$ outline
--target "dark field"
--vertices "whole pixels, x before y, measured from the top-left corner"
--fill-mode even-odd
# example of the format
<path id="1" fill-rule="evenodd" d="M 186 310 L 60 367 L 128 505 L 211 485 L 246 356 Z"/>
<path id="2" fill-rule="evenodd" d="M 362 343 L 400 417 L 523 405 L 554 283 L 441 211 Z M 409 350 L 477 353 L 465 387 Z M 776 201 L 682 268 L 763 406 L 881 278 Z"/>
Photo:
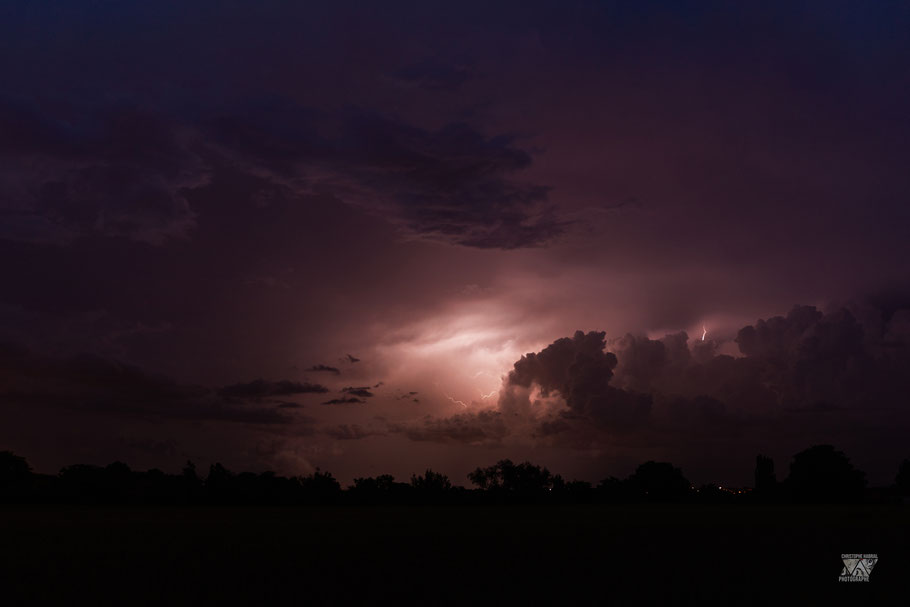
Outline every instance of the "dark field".
<path id="1" fill-rule="evenodd" d="M 830 604 L 853 599 L 862 604 L 907 604 L 910 585 L 910 508 L 897 506 L 746 506 L 613 505 L 605 506 L 195 508 L 155 508 L 6 507 L 0 510 L 0 535 L 3 547 L 0 580 L 5 604 L 286 604 L 301 605 L 338 603 L 383 604 L 669 604 L 706 602 L 728 604 Z M 841 552 L 876 552 L 880 559 L 868 583 L 839 583 Z"/>

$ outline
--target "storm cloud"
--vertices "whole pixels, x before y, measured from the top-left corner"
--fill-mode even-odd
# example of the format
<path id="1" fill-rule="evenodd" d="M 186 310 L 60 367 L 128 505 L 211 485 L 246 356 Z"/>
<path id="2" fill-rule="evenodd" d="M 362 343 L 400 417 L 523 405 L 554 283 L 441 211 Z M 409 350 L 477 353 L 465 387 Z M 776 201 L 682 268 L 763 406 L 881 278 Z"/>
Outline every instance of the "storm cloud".
<path id="1" fill-rule="evenodd" d="M 734 339 L 741 355 L 717 354 L 717 343 L 699 339 L 691 341 L 683 331 L 657 339 L 629 334 L 607 342 L 604 332 L 576 332 L 516 361 L 504 381 L 497 406 L 445 417 L 428 417 L 415 424 L 397 429 L 410 439 L 420 441 L 483 443 L 505 439 L 580 449 L 631 449 L 635 445 L 657 444 L 677 457 L 707 457 L 713 448 L 726 450 L 731 457 L 748 458 L 750 450 L 786 445 L 791 448 L 826 440 L 841 444 L 853 442 L 858 430 L 882 438 L 874 452 L 896 457 L 894 438 L 910 426 L 910 412 L 905 405 L 910 394 L 910 381 L 897 370 L 910 366 L 910 335 L 905 330 L 906 316 L 900 309 L 887 314 L 865 305 L 821 311 L 811 306 L 796 306 L 785 316 L 772 317 L 741 328 Z M 856 316 L 871 320 L 861 324 Z"/>
<path id="2" fill-rule="evenodd" d="M 483 410 L 476 412 L 468 412 L 448 417 L 442 418 L 427 416 L 416 422 L 404 424 L 393 424 L 389 427 L 392 432 L 400 433 L 414 441 L 423 441 L 466 444 L 497 444 L 510 433 L 502 413 L 498 411 Z"/>
<path id="3" fill-rule="evenodd" d="M 354 397 L 345 397 L 343 398 L 339 398 L 331 399 L 322 403 L 322 404 L 327 405 L 350 404 L 362 404 L 366 402 L 360 398 Z"/>
<path id="4" fill-rule="evenodd" d="M 382 436 L 387 434 L 386 430 L 362 426 L 358 424 L 339 424 L 327 426 L 321 430 L 324 434 L 335 440 L 358 440 L 374 436 Z"/>
<path id="5" fill-rule="evenodd" d="M 364 398 L 369 398 L 374 396 L 374 393 L 370 391 L 370 386 L 363 386 L 361 387 L 344 387 L 341 392 L 349 394 L 353 396 Z"/>
<path id="6" fill-rule="evenodd" d="M 651 400 L 647 395 L 637 394 L 618 389 L 609 384 L 618 361 L 613 353 L 605 351 L 605 332 L 578 332 L 571 338 L 561 338 L 538 353 L 529 353 L 516 362 L 507 379 L 507 387 L 516 386 L 528 388 L 532 385 L 539 387 L 544 397 L 556 394 L 565 400 L 568 410 L 560 414 L 564 417 L 583 418 L 603 428 L 623 429 L 632 427 L 645 421 L 649 415 Z M 515 390 L 504 390 L 500 400 L 500 407 L 505 413 L 516 407 L 526 410 L 528 406 L 527 396 L 515 398 Z"/>
<path id="7" fill-rule="evenodd" d="M 215 391 L 206 387 L 179 383 L 166 377 L 149 374 L 137 367 L 89 354 L 80 355 L 69 358 L 56 358 L 38 355 L 17 344 L 5 344 L 0 347 L 0 375 L 3 379 L 0 395 L 6 408 L 21 406 L 32 410 L 59 409 L 105 415 L 170 420 L 205 420 L 265 424 L 290 424 L 294 419 L 275 408 L 259 402 L 259 398 L 286 392 L 239 390 Z"/>
<path id="8" fill-rule="evenodd" d="M 307 369 L 308 371 L 315 372 L 321 372 L 330 373 L 338 376 L 341 372 L 338 368 L 323 364 L 317 364 Z"/>
<path id="9" fill-rule="evenodd" d="M 271 381 L 257 379 L 250 382 L 234 384 L 220 389 L 220 393 L 226 397 L 249 398 L 261 398 L 302 394 L 318 394 L 328 392 L 328 388 L 319 384 L 304 382 L 298 382 L 289 380 Z"/>
<path id="10" fill-rule="evenodd" d="M 104 443 L 152 466 L 142 440 L 174 440 L 169 466 L 208 457 L 241 467 L 278 463 L 294 475 L 320 467 L 351 479 L 374 466 L 407 478 L 418 460 L 456 477 L 487 456 L 546 458 L 549 468 L 593 479 L 618 473 L 627 460 L 665 459 L 708 481 L 750 468 L 755 453 L 798 452 L 813 441 L 834 444 L 883 477 L 905 442 L 910 294 L 908 282 L 910 93 L 910 12 L 901 3 L 649 3 L 459 2 L 441 11 L 429 4 L 181 3 L 39 3 L 16 0 L 0 7 L 4 85 L 0 111 L 0 339 L 27 345 L 26 354 L 7 354 L 0 390 L 5 444 L 49 472 Z"/>
<path id="11" fill-rule="evenodd" d="M 119 236 L 152 244 L 162 244 L 170 239 L 187 237 L 195 224 L 195 216 L 185 196 L 187 190 L 204 185 L 208 180 L 208 168 L 203 159 L 192 151 L 192 131 L 156 113 L 129 107 L 108 108 L 99 113 L 83 113 L 76 118 L 78 126 L 74 128 L 71 116 L 61 116 L 38 105 L 25 106 L 0 98 L 0 129 L 4 134 L 0 150 L 5 166 L 0 176 L 0 238 L 48 244 L 63 244 L 83 235 Z"/>

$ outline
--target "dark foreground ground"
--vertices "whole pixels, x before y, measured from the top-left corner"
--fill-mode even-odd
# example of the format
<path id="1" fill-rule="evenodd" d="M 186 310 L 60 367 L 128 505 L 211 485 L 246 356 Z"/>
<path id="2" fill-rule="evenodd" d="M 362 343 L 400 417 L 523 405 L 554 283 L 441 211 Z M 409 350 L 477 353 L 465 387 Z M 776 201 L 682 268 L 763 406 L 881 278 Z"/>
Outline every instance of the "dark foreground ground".
<path id="1" fill-rule="evenodd" d="M 609 505 L 597 506 L 203 508 L 11 507 L 0 508 L 0 604 L 78 604 L 155 605 L 193 604 L 312 605 L 341 603 L 447 605 L 504 604 L 842 604 L 910 604 L 910 506 Z M 842 552 L 877 553 L 880 559 L 868 583 L 838 583 Z"/>

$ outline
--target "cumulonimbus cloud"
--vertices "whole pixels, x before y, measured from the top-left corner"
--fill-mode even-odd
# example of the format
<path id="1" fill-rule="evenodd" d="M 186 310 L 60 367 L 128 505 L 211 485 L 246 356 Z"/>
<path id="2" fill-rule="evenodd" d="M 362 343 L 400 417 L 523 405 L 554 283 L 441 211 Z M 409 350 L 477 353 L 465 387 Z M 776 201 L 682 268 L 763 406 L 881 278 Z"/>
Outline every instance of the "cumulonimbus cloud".
<path id="1" fill-rule="evenodd" d="M 601 444 L 731 440 L 748 439 L 755 443 L 772 442 L 787 436 L 798 442 L 801 436 L 847 437 L 858 425 L 878 433 L 910 425 L 906 400 L 910 394 L 910 381 L 900 369 L 910 368 L 910 311 L 895 310 L 876 323 L 860 323 L 856 312 L 843 307 L 824 313 L 811 306 L 796 306 L 785 316 L 773 317 L 742 328 L 735 339 L 742 356 L 719 355 L 711 340 L 690 342 L 684 331 L 656 339 L 628 334 L 607 343 L 604 332 L 577 332 L 517 361 L 504 381 L 497 406 L 444 418 L 428 417 L 400 431 L 413 440 L 480 442 L 519 434 L 528 440 L 587 447 Z M 805 427 L 806 415 L 816 420 L 814 428 Z M 878 311 L 866 312 L 868 318 L 882 318 Z"/>

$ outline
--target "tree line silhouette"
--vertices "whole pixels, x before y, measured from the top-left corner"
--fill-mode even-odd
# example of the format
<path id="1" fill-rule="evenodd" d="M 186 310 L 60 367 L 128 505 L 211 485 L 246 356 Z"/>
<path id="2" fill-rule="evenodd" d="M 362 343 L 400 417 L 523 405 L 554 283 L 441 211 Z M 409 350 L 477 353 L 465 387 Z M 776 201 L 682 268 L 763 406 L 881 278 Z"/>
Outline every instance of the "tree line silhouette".
<path id="1" fill-rule="evenodd" d="M 0 452 L 0 501 L 27 503 L 93 503 L 157 505 L 198 504 L 260 505 L 359 504 L 624 503 L 650 502 L 699 503 L 856 503 L 864 501 L 905 501 L 910 495 L 910 458 L 900 463 L 893 486 L 868 490 L 864 472 L 855 469 L 845 454 L 830 445 L 816 445 L 793 456 L 786 479 L 777 481 L 772 458 L 757 455 L 753 488 L 732 489 L 710 484 L 694 487 L 679 468 L 667 462 L 646 461 L 625 479 L 609 477 L 596 484 L 578 480 L 569 481 L 543 467 L 526 462 L 516 464 L 506 458 L 489 467 L 476 469 L 467 475 L 474 489 L 453 484 L 446 475 L 429 470 L 402 483 L 391 475 L 357 478 L 345 490 L 332 474 L 318 469 L 310 475 L 285 477 L 273 473 L 232 472 L 219 463 L 211 465 L 204 478 L 189 461 L 179 474 L 167 474 L 157 469 L 136 472 L 120 461 L 104 466 L 80 464 L 63 467 L 58 475 L 35 474 L 25 459 L 9 451 Z"/>

